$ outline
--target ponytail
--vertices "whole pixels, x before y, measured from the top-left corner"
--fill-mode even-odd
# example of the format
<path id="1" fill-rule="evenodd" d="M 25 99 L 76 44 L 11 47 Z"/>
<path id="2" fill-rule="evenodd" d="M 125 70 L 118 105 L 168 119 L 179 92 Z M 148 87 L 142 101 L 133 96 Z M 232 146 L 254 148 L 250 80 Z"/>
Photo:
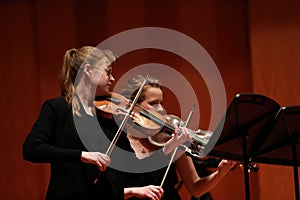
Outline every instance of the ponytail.
<path id="1" fill-rule="evenodd" d="M 63 65 L 63 67 L 61 73 L 61 79 L 62 95 L 65 96 L 66 101 L 69 103 L 71 103 L 74 91 L 74 84 L 78 69 L 79 69 L 80 65 L 78 66 L 74 65 L 74 62 L 76 55 L 77 50 L 74 48 L 67 51 L 66 52 L 64 56 Z"/>
<path id="2" fill-rule="evenodd" d="M 73 112 L 78 113 L 79 109 L 80 111 L 79 100 L 75 95 L 74 97 L 76 84 L 75 82 L 78 72 L 82 66 L 88 63 L 92 66 L 98 62 L 105 57 L 109 59 L 113 63 L 116 58 L 112 52 L 108 50 L 101 50 L 97 48 L 90 46 L 84 46 L 78 49 L 74 48 L 66 51 L 63 61 L 63 65 L 61 73 L 61 90 L 62 94 L 65 98 L 66 101 L 70 104 L 72 103 L 73 108 Z"/>

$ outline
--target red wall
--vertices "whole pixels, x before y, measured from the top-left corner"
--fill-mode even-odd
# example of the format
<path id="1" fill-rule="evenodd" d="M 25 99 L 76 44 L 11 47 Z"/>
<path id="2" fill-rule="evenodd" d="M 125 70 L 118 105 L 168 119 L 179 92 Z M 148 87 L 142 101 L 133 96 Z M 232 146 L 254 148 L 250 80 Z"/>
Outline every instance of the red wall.
<path id="1" fill-rule="evenodd" d="M 97 45 L 110 36 L 129 29 L 148 26 L 170 28 L 188 35 L 204 47 L 216 64 L 223 78 L 228 103 L 236 93 L 253 91 L 272 97 L 282 105 L 299 104 L 299 67 L 300 59 L 298 55 L 299 49 L 299 2 L 291 0 L 261 1 L 214 0 L 210 1 L 184 0 L 149 1 L 135 0 L 127 1 L 107 0 L 99 1 L 95 0 L 85 1 L 73 0 L 55 1 L 6 0 L 0 2 L 0 35 L 2 47 L 0 51 L 1 82 L 1 96 L 2 113 L 0 123 L 1 133 L 0 138 L 0 199 L 43 199 L 46 190 L 49 176 L 49 169 L 47 165 L 29 163 L 23 160 L 21 154 L 22 143 L 38 115 L 41 104 L 47 98 L 51 98 L 60 94 L 59 75 L 62 64 L 62 56 L 67 49 L 84 45 Z M 121 57 L 118 65 L 123 66 L 113 70 L 116 79 L 134 66 L 150 62 L 157 62 L 171 66 L 179 71 L 189 80 L 196 91 L 202 91 L 197 95 L 201 108 L 201 121 L 197 123 L 204 128 L 210 123 L 210 103 L 205 85 L 199 76 L 192 78 L 188 76 L 194 72 L 190 64 L 174 55 L 164 52 L 144 50 L 130 53 Z M 293 199 L 293 194 L 291 173 L 284 175 L 283 171 L 291 171 L 285 167 L 261 165 L 260 173 L 250 174 L 252 199 Z M 211 193 L 217 199 L 223 199 L 244 199 L 243 171 L 238 169 L 228 175 Z M 169 101 L 164 103 L 168 111 L 180 114 L 176 102 Z M 183 186 L 181 193 L 183 199 L 189 199 L 189 195 Z M 165 99 L 172 98 L 172 94 L 167 94 Z"/>
<path id="2" fill-rule="evenodd" d="M 300 105 L 300 60 L 299 56 L 300 48 L 300 17 L 299 13 L 300 9 L 300 2 L 295 0 L 283 1 L 276 0 L 271 3 L 266 3 L 269 1 L 261 1 L 253 0 L 249 5 L 249 17 L 251 56 L 253 84 L 253 88 L 254 92 L 265 94 L 278 102 L 281 106 Z M 259 199 L 295 199 L 293 168 L 280 166 L 261 164 L 258 179 Z M 298 173 L 299 175 L 299 166 Z"/>

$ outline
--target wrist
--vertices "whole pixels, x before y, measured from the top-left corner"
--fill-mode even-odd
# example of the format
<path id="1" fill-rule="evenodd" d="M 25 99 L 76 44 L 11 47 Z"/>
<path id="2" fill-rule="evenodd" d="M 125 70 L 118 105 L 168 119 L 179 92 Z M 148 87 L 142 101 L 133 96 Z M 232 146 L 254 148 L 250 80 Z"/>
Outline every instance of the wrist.
<path id="1" fill-rule="evenodd" d="M 132 188 L 124 188 L 124 199 L 126 199 L 130 198 L 134 196 L 134 189 Z"/>
<path id="2" fill-rule="evenodd" d="M 81 152 L 80 160 L 82 161 L 86 160 L 86 153 L 88 152 L 82 151 Z"/>

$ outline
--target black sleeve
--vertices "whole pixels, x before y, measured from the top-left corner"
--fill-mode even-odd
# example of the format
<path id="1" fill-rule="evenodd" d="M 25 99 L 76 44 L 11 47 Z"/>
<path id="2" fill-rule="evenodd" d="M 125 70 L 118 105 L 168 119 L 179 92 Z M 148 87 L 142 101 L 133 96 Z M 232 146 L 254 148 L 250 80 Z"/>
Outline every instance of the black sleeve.
<path id="1" fill-rule="evenodd" d="M 81 154 L 81 150 L 63 148 L 55 146 L 54 141 L 54 136 L 57 129 L 59 117 L 53 105 L 47 101 L 43 105 L 39 116 L 36 122 L 35 122 L 31 131 L 28 135 L 23 145 L 23 158 L 28 161 L 35 162 L 45 163 L 50 162 L 72 160 L 80 160 Z"/>

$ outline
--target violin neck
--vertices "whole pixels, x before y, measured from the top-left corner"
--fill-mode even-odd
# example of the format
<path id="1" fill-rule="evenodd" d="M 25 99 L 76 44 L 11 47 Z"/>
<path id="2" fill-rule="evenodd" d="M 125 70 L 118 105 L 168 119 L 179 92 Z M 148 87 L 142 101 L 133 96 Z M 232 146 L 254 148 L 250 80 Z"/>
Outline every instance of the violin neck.
<path id="1" fill-rule="evenodd" d="M 158 125 L 163 127 L 170 132 L 170 135 L 172 135 L 175 130 L 174 127 L 164 120 L 161 119 L 155 115 L 148 111 L 144 109 L 143 108 L 140 112 L 141 115 L 148 118 L 152 121 Z"/>

